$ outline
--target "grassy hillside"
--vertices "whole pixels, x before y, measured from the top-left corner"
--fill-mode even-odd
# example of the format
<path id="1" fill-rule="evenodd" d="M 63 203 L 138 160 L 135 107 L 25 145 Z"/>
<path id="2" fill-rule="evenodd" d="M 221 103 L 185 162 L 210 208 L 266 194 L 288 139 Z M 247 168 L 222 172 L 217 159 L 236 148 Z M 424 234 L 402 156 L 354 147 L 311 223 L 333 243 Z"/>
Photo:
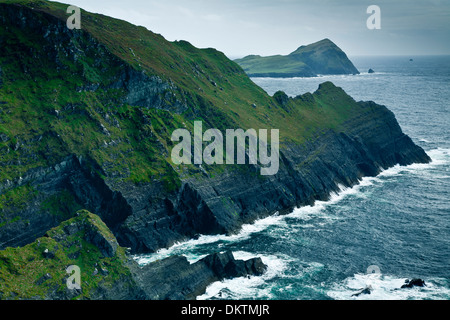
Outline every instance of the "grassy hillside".
<path id="1" fill-rule="evenodd" d="M 124 248 L 118 246 L 114 237 L 100 218 L 92 213 L 83 210 L 78 212 L 78 216 L 66 221 L 59 226 L 49 231 L 45 236 L 22 248 L 10 248 L 0 251 L 0 299 L 43 299 L 47 298 L 56 299 L 88 299 L 97 298 L 102 292 L 101 287 L 110 289 L 123 281 L 122 294 L 126 294 L 128 290 L 132 291 L 135 285 L 130 275 L 130 271 L 127 266 L 127 259 Z M 67 288 L 66 280 L 69 276 L 65 269 L 72 264 L 79 267 L 82 274 L 81 281 L 81 290 L 71 290 Z M 104 253 L 100 248 L 102 242 L 111 245 L 110 251 Z"/>
<path id="2" fill-rule="evenodd" d="M 325 39 L 320 41 L 306 46 L 302 46 L 290 54 L 285 56 L 279 55 L 263 57 L 256 55 L 249 56 L 235 60 L 245 71 L 249 76 L 260 77 L 293 77 L 297 76 L 302 77 L 307 77 L 316 76 L 319 74 L 358 74 L 359 72 L 353 65 L 344 52 L 329 39 Z"/>
<path id="3" fill-rule="evenodd" d="M 269 96 L 249 79 L 240 67 L 215 49 L 197 49 L 185 41 L 167 42 L 162 36 L 124 21 L 82 11 L 82 31 L 70 31 L 69 37 L 63 38 L 66 43 L 52 44 L 52 26 L 58 22 L 65 25 L 67 5 L 45 1 L 4 1 L 0 1 L 5 27 L 0 30 L 2 49 L 0 56 L 3 84 L 0 90 L 0 132 L 3 138 L 0 142 L 0 167 L 0 182 L 16 178 L 33 168 L 54 164 L 69 154 L 89 156 L 104 167 L 106 175 L 118 175 L 136 182 L 149 181 L 153 179 L 166 179 L 168 186 L 176 187 L 177 178 L 169 157 L 171 146 L 170 136 L 174 129 L 183 127 L 192 128 L 194 120 L 204 120 L 204 128 L 279 128 L 281 141 L 303 142 L 319 131 L 334 128 L 361 108 L 341 90 L 329 88 L 330 96 L 316 95 L 312 101 L 292 100 L 284 104 Z M 155 76 L 172 85 L 163 99 L 168 106 L 176 99 L 186 105 L 186 110 L 180 113 L 128 104 L 123 102 L 124 90 L 110 87 L 126 64 L 149 77 Z M 5 9 L 9 6 L 26 10 L 32 8 L 32 15 L 38 19 L 39 28 L 27 25 L 19 26 L 8 19 Z M 74 47 L 84 51 L 76 56 L 70 50 Z M 50 35 L 42 34 L 46 29 Z"/>
<path id="4" fill-rule="evenodd" d="M 112 230 L 120 243 L 137 251 L 151 251 L 196 234 L 226 232 L 237 229 L 240 224 L 299 203 L 308 203 L 315 197 L 325 197 L 332 183 L 327 183 L 297 195 L 297 182 L 291 182 L 292 190 L 280 185 L 298 172 L 312 163 L 322 153 L 321 138 L 349 130 L 349 119 L 371 119 L 385 116 L 385 110 L 375 105 L 370 107 L 356 102 L 341 89 L 328 82 L 321 85 L 317 91 L 292 98 L 280 91 L 270 96 L 253 82 L 240 66 L 215 49 L 199 49 L 184 41 L 169 42 L 160 35 L 124 21 L 81 10 L 81 30 L 69 30 L 66 26 L 68 5 L 40 0 L 18 1 L 0 0 L 0 153 L 0 248 L 28 244 L 84 207 L 98 214 Z M 275 176 L 261 176 L 251 165 L 175 165 L 171 159 L 172 143 L 171 136 L 175 129 L 186 128 L 192 132 L 195 120 L 203 121 L 203 129 L 279 129 L 281 146 L 280 173 Z M 266 198 L 242 193 L 248 185 L 265 185 Z M 298 181 L 317 179 L 308 168 L 298 176 Z M 307 150 L 307 160 L 292 156 L 293 150 Z M 317 152 L 309 149 L 317 145 Z"/>
<path id="5" fill-rule="evenodd" d="M 393 114 L 386 108 L 373 103 L 357 103 L 341 89 L 328 82 L 321 84 L 316 92 L 290 97 L 280 90 L 271 97 L 253 82 L 240 66 L 215 49 L 199 49 L 184 41 L 169 42 L 160 35 L 124 21 L 81 10 L 81 30 L 69 30 L 66 25 L 68 5 L 40 0 L 0 0 L 0 169 L 0 248 L 5 250 L 0 253 L 0 293 L 13 298 L 17 292 L 24 297 L 47 296 L 31 285 L 37 281 L 57 296 L 64 295 L 61 278 L 68 263 L 87 268 L 89 274 L 96 274 L 94 260 L 115 270 L 110 276 L 120 276 L 127 272 L 121 268 L 125 253 L 114 242 L 111 233 L 116 237 L 117 243 L 136 252 L 152 252 L 198 235 L 237 232 L 242 225 L 277 212 L 284 213 L 296 206 L 308 205 L 317 200 L 325 200 L 340 184 L 351 186 L 363 176 L 376 174 L 380 167 L 430 161 L 425 153 L 403 134 Z M 196 120 L 203 121 L 203 129 L 279 129 L 280 143 L 279 171 L 274 176 L 262 176 L 255 165 L 177 165 L 171 161 L 171 152 L 174 146 L 171 136 L 175 129 L 186 128 L 192 132 Z M 300 47 L 291 57 L 303 62 L 306 55 L 317 62 L 330 56 L 326 41 L 313 47 Z M 101 279 L 90 278 L 85 298 L 95 295 L 95 288 L 114 283 L 132 288 L 134 284 L 116 278 L 110 283 L 105 273 Z M 71 223 L 80 223 L 106 241 L 100 242 L 82 232 L 65 232 L 72 230 Z M 73 214 L 85 208 L 98 215 L 110 230 L 103 228 L 96 217 L 85 213 L 81 222 Z M 55 259 L 48 260 L 40 250 L 53 249 Z M 50 279 L 44 270 L 57 269 Z M 18 282 L 9 280 L 12 273 L 18 277 Z M 49 231 L 62 223 L 62 228 Z M 88 250 L 80 251 L 79 243 Z"/>

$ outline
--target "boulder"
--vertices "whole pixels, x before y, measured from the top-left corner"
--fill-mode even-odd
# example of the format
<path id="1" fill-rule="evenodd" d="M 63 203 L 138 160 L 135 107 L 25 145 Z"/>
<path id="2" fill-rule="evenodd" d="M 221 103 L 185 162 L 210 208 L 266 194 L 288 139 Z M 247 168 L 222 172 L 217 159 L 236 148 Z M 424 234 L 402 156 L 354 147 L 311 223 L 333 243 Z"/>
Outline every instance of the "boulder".
<path id="1" fill-rule="evenodd" d="M 267 270 L 267 265 L 266 265 L 262 262 L 261 258 L 253 258 L 246 261 L 245 262 L 247 273 L 250 275 L 260 276 L 261 275 Z"/>
<path id="2" fill-rule="evenodd" d="M 371 293 L 373 289 L 370 285 L 362 289 L 358 292 L 352 295 L 353 298 L 353 296 L 357 297 L 364 294 L 364 295 L 371 294 Z"/>
<path id="3" fill-rule="evenodd" d="M 267 267 L 260 258 L 256 258 L 250 259 L 246 261 L 240 260 L 235 260 L 235 259 L 231 251 L 228 251 L 224 253 L 215 253 L 208 256 L 199 261 L 204 263 L 213 271 L 216 276 L 220 279 L 239 277 L 250 275 L 262 275 L 266 271 Z"/>
<path id="4" fill-rule="evenodd" d="M 135 277 L 145 293 L 147 299 L 168 300 L 176 300 L 195 299 L 195 297 L 204 293 L 208 285 L 216 281 L 232 278 L 253 275 L 260 275 L 268 268 L 263 263 L 260 258 L 255 258 L 244 261 L 235 259 L 231 251 L 221 253 L 214 253 L 194 263 L 189 263 L 185 257 L 181 256 L 172 256 L 162 260 L 158 260 L 134 271 Z"/>
<path id="5" fill-rule="evenodd" d="M 412 288 L 416 286 L 418 287 L 422 287 L 426 286 L 425 281 L 421 279 L 417 278 L 416 278 L 409 280 L 410 279 L 405 280 L 405 284 L 400 287 L 403 288 Z"/>

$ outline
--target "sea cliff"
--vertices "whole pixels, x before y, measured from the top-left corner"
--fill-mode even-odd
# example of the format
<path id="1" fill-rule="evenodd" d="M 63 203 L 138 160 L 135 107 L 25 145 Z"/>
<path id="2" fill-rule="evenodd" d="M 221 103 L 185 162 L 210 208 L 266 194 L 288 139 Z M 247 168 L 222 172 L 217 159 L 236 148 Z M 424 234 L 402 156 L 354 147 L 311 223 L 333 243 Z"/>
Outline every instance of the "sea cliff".
<path id="1" fill-rule="evenodd" d="M 323 83 L 316 92 L 290 97 L 281 91 L 270 97 L 249 79 L 241 67 L 214 49 L 198 49 L 184 41 L 168 42 L 161 36 L 123 21 L 82 11 L 82 30 L 69 30 L 66 25 L 66 5 L 44 1 L 0 1 L 0 116 L 0 250 L 9 257 L 0 261 L 1 270 L 22 255 L 20 248 L 35 248 L 30 257 L 43 254 L 37 242 L 46 241 L 58 251 L 63 262 L 71 251 L 71 246 L 55 239 L 50 230 L 65 230 L 66 222 L 81 218 L 75 214 L 84 208 L 93 214 L 82 213 L 90 221 L 102 220 L 112 242 L 100 242 L 113 249 L 104 251 L 95 238 L 82 238 L 85 232 L 69 234 L 94 246 L 100 262 L 115 257 L 120 260 L 113 285 L 106 288 L 94 280 L 88 297 L 79 292 L 80 298 L 112 299 L 163 299 L 194 298 L 210 283 L 224 277 L 263 273 L 263 261 L 236 262 L 230 253 L 218 253 L 192 265 L 180 256 L 141 268 L 129 261 L 129 253 L 149 253 L 201 234 L 235 233 L 244 224 L 277 213 L 284 214 L 299 206 L 311 205 L 317 200 L 325 200 L 342 185 L 347 187 L 357 184 L 362 177 L 376 175 L 382 170 L 398 164 L 424 163 L 431 161 L 425 152 L 403 133 L 391 111 L 373 102 L 358 102 L 330 82 Z M 261 165 L 176 165 L 169 159 L 172 147 L 171 134 L 177 128 L 185 128 L 192 132 L 194 121 L 202 121 L 205 128 L 280 129 L 280 168 L 274 176 L 259 175 Z M 49 291 L 23 294 L 9 290 L 8 298 L 72 298 L 74 293 L 49 287 Z M 180 293 L 176 284 L 158 287 L 158 283 L 169 277 L 168 270 L 178 273 L 185 270 L 173 283 L 193 283 Z M 50 279 L 62 280 L 44 268 L 42 284 Z"/>

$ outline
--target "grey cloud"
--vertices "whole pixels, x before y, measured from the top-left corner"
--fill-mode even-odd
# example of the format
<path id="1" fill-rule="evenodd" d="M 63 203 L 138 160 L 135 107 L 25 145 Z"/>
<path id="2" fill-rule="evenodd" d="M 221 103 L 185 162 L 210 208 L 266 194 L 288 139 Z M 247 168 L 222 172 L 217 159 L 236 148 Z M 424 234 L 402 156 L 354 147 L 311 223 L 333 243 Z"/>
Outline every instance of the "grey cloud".
<path id="1" fill-rule="evenodd" d="M 308 0 L 280 0 L 276 1 L 262 0 L 176 0 L 154 1 L 137 0 L 133 1 L 103 0 L 72 0 L 71 4 L 79 6 L 87 10 L 114 16 L 144 26 L 153 31 L 161 34 L 169 40 L 187 40 L 199 47 L 214 47 L 234 57 L 250 54 L 287 54 L 301 45 L 317 41 L 327 37 L 333 40 L 350 55 L 388 54 L 450 54 L 450 43 L 447 38 L 450 33 L 450 1 L 444 0 Z M 369 31 L 366 27 L 367 14 L 365 9 L 372 4 L 380 5 L 381 13 L 382 29 Z"/>

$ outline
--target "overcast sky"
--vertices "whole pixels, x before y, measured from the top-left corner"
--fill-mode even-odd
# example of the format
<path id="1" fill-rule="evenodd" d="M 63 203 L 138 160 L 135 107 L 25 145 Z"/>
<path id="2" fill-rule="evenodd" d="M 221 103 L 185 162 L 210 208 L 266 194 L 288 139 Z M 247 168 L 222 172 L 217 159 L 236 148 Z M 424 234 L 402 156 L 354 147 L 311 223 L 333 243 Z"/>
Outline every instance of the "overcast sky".
<path id="1" fill-rule="evenodd" d="M 250 54 L 270 55 L 277 54 L 288 54 L 300 46 L 328 38 L 332 40 L 350 56 L 367 55 L 405 55 L 450 54 L 450 0 L 267 0 L 133 0 L 70 0 L 70 4 L 78 6 L 88 11 L 100 13 L 122 19 L 147 28 L 162 35 L 169 40 L 187 40 L 199 48 L 214 47 L 232 58 L 240 57 Z M 381 10 L 381 30 L 369 30 L 365 24 L 370 15 L 366 12 L 369 5 L 378 5 Z"/>

